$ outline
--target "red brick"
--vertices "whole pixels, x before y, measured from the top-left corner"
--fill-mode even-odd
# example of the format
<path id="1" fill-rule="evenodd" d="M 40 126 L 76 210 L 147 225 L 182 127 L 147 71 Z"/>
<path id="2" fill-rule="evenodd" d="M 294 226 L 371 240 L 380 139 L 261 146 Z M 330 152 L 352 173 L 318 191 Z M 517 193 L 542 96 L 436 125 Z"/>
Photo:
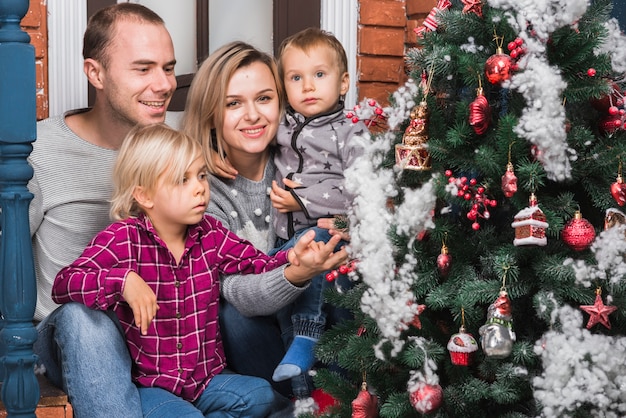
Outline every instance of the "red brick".
<path id="1" fill-rule="evenodd" d="M 380 105 L 384 107 L 389 105 L 389 97 L 392 93 L 398 89 L 399 85 L 395 83 L 364 82 L 359 83 L 358 91 L 359 97 L 359 102 L 365 98 L 375 99 Z"/>
<path id="2" fill-rule="evenodd" d="M 393 0 L 389 1 L 373 0 L 361 0 L 359 7 L 359 23 L 365 25 L 371 25 L 397 27 L 404 27 L 406 23 L 406 17 L 405 4 L 403 0 Z"/>
<path id="3" fill-rule="evenodd" d="M 413 19 L 407 20 L 406 31 L 406 36 L 405 43 L 413 45 L 417 44 L 417 35 L 414 29 L 421 27 L 423 23 L 423 19 Z"/>
<path id="4" fill-rule="evenodd" d="M 426 14 L 430 13 L 431 9 L 437 5 L 437 0 L 406 0 L 406 13 L 408 16 L 412 16 L 416 14 Z"/>
<path id="5" fill-rule="evenodd" d="M 404 59 L 400 57 L 388 57 L 366 56 L 357 56 L 357 66 L 360 81 L 373 81 L 398 83 L 401 81 L 404 74 Z"/>
<path id="6" fill-rule="evenodd" d="M 359 52 L 362 54 L 377 55 L 400 56 L 404 56 L 404 48 L 405 28 L 385 28 L 366 26 L 362 26 L 359 31 Z"/>

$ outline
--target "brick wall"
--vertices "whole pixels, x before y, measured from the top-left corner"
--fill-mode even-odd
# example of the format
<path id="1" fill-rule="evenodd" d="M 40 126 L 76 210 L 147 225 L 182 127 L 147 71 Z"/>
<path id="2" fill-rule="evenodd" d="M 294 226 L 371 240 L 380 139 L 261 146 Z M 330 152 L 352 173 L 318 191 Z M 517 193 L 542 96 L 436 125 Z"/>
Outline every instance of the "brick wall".
<path id="1" fill-rule="evenodd" d="M 357 67 L 357 85 L 359 101 L 366 97 L 375 99 L 383 105 L 388 105 L 388 96 L 407 80 L 407 72 L 405 66 L 404 57 L 406 49 L 416 46 L 416 36 L 413 28 L 420 26 L 437 2 L 436 0 L 359 0 L 358 42 Z"/>
<path id="2" fill-rule="evenodd" d="M 40 120 L 48 117 L 48 62 L 47 25 L 47 13 L 46 0 L 29 0 L 29 8 L 21 23 L 22 30 L 28 33 L 31 39 L 31 43 L 35 48 L 36 82 L 36 111 L 37 119 Z"/>

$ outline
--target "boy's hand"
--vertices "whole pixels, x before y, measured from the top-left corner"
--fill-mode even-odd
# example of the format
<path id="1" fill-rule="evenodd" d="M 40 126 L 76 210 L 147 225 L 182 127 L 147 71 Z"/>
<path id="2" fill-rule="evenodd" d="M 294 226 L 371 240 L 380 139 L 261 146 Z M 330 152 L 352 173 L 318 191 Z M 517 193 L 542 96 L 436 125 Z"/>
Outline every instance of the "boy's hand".
<path id="1" fill-rule="evenodd" d="M 270 193 L 270 197 L 273 207 L 279 211 L 280 213 L 297 212 L 302 210 L 298 203 L 291 193 L 292 192 L 282 189 L 274 180 L 272 183 L 272 188 Z M 297 188 L 300 184 L 288 179 L 282 179 L 289 188 Z"/>
<path id="2" fill-rule="evenodd" d="M 335 228 L 335 218 L 319 218 L 316 225 L 320 228 L 327 229 L 331 235 L 339 235 L 342 240 L 349 242 L 350 240 L 350 236 L 348 232 L 340 230 Z"/>
<path id="3" fill-rule="evenodd" d="M 325 271 L 334 269 L 347 262 L 348 256 L 345 248 L 333 253 L 334 248 L 338 245 L 340 239 L 340 235 L 335 235 L 326 243 L 319 241 L 313 241 L 315 237 L 315 231 L 309 231 L 304 233 L 289 252 L 289 260 L 291 265 L 285 268 L 284 274 L 288 281 L 295 285 L 303 285 L 315 276 Z"/>
<path id="4" fill-rule="evenodd" d="M 135 324 L 140 327 L 142 335 L 146 335 L 149 326 L 156 315 L 156 312 L 159 308 L 156 296 L 153 291 L 137 273 L 132 271 L 127 274 L 124 290 L 122 295 L 133 311 Z"/>

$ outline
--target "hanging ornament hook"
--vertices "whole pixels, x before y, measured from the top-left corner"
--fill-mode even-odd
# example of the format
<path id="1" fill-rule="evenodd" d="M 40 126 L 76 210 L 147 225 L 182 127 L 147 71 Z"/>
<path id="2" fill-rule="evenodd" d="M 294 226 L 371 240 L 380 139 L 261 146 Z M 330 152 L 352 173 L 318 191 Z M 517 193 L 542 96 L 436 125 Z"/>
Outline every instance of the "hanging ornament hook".
<path id="1" fill-rule="evenodd" d="M 506 280 L 508 272 L 510 268 L 510 266 L 509 265 L 505 265 L 503 268 L 504 272 L 503 271 L 502 281 L 502 285 L 500 291 L 501 292 L 506 292 Z"/>

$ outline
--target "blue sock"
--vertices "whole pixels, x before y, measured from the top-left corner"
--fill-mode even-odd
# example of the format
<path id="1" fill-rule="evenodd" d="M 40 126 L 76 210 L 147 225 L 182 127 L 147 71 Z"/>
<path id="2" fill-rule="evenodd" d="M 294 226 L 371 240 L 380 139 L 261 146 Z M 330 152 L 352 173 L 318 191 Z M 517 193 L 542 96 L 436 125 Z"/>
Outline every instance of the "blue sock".
<path id="1" fill-rule="evenodd" d="M 314 360 L 314 356 L 313 349 L 317 342 L 317 339 L 301 336 L 296 336 L 284 357 L 274 371 L 272 379 L 277 382 L 289 379 L 308 371 L 313 366 Z"/>

